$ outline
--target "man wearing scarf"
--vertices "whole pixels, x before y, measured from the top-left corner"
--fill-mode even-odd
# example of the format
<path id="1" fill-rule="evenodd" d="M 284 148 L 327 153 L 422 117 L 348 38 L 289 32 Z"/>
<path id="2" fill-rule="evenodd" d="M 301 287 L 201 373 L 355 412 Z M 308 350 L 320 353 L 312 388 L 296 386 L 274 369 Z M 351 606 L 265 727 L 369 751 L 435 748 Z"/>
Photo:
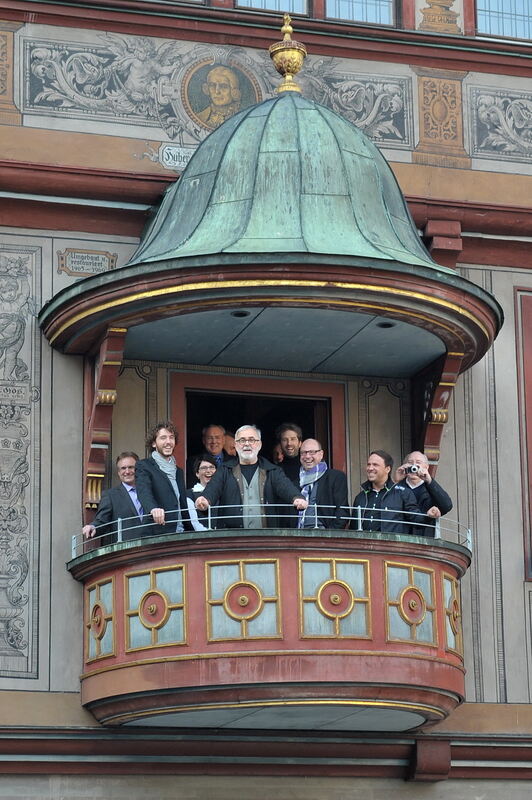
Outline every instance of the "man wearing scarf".
<path id="1" fill-rule="evenodd" d="M 301 465 L 300 474 L 300 485 L 303 496 L 308 500 L 308 509 L 299 512 L 298 528 L 322 528 L 343 529 L 347 526 L 349 514 L 347 479 L 345 473 L 339 470 L 329 468 L 323 460 L 323 450 L 319 441 L 312 439 L 307 439 L 301 443 L 300 454 Z"/>
<path id="2" fill-rule="evenodd" d="M 177 433 L 172 421 L 164 421 L 157 424 L 148 434 L 146 444 L 152 451 L 151 456 L 138 462 L 136 466 L 136 480 L 137 494 L 145 512 L 151 514 L 155 525 L 152 535 L 181 532 L 191 529 L 187 505 L 187 498 L 182 468 L 177 466 L 173 453 L 175 446 Z"/>

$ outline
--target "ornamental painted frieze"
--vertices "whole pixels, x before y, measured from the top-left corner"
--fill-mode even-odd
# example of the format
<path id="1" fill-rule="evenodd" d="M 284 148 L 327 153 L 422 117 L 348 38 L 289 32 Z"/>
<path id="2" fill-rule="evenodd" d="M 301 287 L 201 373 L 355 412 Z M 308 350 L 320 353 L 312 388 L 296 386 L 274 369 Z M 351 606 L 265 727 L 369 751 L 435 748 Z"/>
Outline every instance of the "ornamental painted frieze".
<path id="1" fill-rule="evenodd" d="M 34 677 L 36 668 L 35 631 L 30 598 L 34 595 L 36 576 L 32 571 L 36 550 L 35 531 L 38 527 L 38 514 L 34 502 L 38 496 L 38 488 L 30 470 L 30 463 L 35 463 L 34 444 L 31 435 L 37 424 L 32 406 L 39 398 L 39 391 L 32 377 L 39 374 L 38 354 L 35 345 L 36 282 L 40 273 L 37 261 L 38 248 L 19 249 L 4 247 L 0 251 L 0 676 Z"/>
<path id="2" fill-rule="evenodd" d="M 470 87 L 470 103 L 473 117 L 471 135 L 473 157 L 518 161 L 530 161 L 532 154 L 532 92 L 488 89 L 479 87 Z"/>
<path id="3" fill-rule="evenodd" d="M 120 135 L 144 137 L 147 127 L 153 137 L 169 140 L 179 146 L 192 148 L 232 114 L 273 95 L 279 81 L 267 53 L 235 47 L 220 47 L 107 33 L 95 35 L 94 44 L 23 39 L 24 87 L 22 102 L 24 114 L 60 118 L 78 123 L 81 131 L 86 120 L 98 122 L 103 133 L 106 125 L 121 126 Z M 309 58 L 309 66 L 300 80 L 305 96 L 341 113 L 378 143 L 393 147 L 410 148 L 413 140 L 411 78 L 363 74 L 345 71 L 346 62 L 335 59 Z"/>
<path id="4" fill-rule="evenodd" d="M 362 130 L 379 145 L 407 148 L 413 147 L 412 104 L 412 80 L 408 77 L 377 76 L 339 70 L 338 59 L 309 59 L 305 64 L 305 71 L 298 75 L 298 82 L 301 86 L 304 96 L 330 108 L 340 114 Z"/>

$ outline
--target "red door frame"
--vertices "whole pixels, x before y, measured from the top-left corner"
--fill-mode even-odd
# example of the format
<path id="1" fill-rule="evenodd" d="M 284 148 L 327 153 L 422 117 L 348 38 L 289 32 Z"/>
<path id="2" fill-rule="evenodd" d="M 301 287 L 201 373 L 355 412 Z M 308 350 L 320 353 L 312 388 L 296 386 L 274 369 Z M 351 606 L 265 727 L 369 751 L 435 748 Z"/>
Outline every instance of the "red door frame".
<path id="1" fill-rule="evenodd" d="M 337 382 L 324 382 L 274 378 L 229 376 L 216 374 L 204 374 L 172 371 L 170 375 L 169 390 L 169 405 L 171 418 L 181 432 L 186 428 L 186 391 L 201 390 L 212 392 L 223 391 L 235 393 L 276 395 L 282 397 L 290 397 L 299 396 L 308 399 L 329 400 L 331 417 L 331 440 L 334 463 L 329 465 L 345 472 L 347 469 L 345 425 L 345 384 Z M 180 435 L 175 453 L 178 463 L 185 464 L 185 437 Z"/>

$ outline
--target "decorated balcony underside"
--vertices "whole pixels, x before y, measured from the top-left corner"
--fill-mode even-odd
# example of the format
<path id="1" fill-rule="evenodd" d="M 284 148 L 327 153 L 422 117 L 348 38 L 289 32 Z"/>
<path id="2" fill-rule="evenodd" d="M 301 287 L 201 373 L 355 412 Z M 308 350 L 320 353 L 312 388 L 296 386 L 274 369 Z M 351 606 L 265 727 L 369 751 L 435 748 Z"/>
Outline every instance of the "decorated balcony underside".
<path id="1" fill-rule="evenodd" d="M 320 532 L 316 535 L 280 530 L 251 534 L 240 531 L 213 532 L 203 535 L 169 535 L 140 546 L 116 545 L 78 557 L 69 566 L 73 575 L 84 583 L 84 669 L 82 677 L 82 701 L 103 724 L 175 727 L 403 731 L 444 719 L 463 698 L 464 677 L 460 615 L 459 579 L 469 564 L 469 550 L 459 545 L 437 540 L 425 544 L 405 536 Z"/>

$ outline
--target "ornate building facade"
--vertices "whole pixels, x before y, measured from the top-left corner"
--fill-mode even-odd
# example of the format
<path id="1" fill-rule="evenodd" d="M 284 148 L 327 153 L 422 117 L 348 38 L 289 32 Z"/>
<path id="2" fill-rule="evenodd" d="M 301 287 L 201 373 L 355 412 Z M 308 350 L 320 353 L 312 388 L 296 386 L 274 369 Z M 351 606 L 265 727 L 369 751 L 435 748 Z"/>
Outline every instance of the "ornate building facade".
<path id="1" fill-rule="evenodd" d="M 411 797 L 409 779 L 439 782 L 439 797 L 499 797 L 510 779 L 517 799 L 530 795 L 532 728 L 531 681 L 530 370 L 532 107 L 529 16 L 509 6 L 460 0 L 362 3 L 296 2 L 289 9 L 261 3 L 106 0 L 76 3 L 0 0 L 0 695 L 2 702 L 1 792 L 31 797 L 119 796 L 200 796 L 359 797 L 391 791 Z M 398 460 L 413 447 L 424 448 L 455 503 L 453 514 L 473 537 L 450 550 L 393 543 L 360 551 L 350 542 L 324 546 L 321 580 L 349 607 L 372 609 L 352 624 L 357 640 L 374 639 L 362 660 L 340 662 L 341 618 L 305 584 L 317 554 L 294 538 L 286 550 L 275 537 L 265 542 L 262 562 L 235 540 L 221 544 L 223 559 L 192 543 L 176 565 L 169 547 L 93 557 L 71 547 L 112 476 L 114 459 L 123 449 L 144 453 L 144 433 L 157 419 L 169 417 L 179 426 L 178 463 L 199 448 L 201 426 L 212 420 L 233 428 L 250 418 L 261 423 L 270 447 L 275 425 L 289 417 L 325 441 L 330 463 L 348 473 L 352 498 L 357 493 L 369 449 L 383 446 Z M 240 265 L 203 245 L 197 264 L 174 261 L 157 272 L 136 251 L 144 231 L 149 243 L 155 208 L 171 203 L 184 168 L 232 118 L 275 98 L 279 82 L 268 53 L 286 9 L 309 53 L 298 79 L 304 100 L 341 117 L 368 137 L 391 167 L 434 264 L 400 270 L 346 261 L 333 239 L 314 245 L 321 257 L 295 260 L 285 241 L 282 259 L 243 258 Z M 216 593 L 214 576 L 220 558 L 230 565 L 219 586 L 242 585 L 246 603 L 255 602 L 248 584 L 263 585 L 261 608 L 276 609 L 263 637 L 283 641 L 273 649 L 284 694 L 241 697 L 240 703 L 311 705 L 310 696 L 331 704 L 346 698 L 320 693 L 325 671 L 334 668 L 338 684 L 362 684 L 373 671 L 405 694 L 372 698 L 401 705 L 406 722 L 342 724 L 317 705 L 291 727 L 278 715 L 258 725 L 207 714 L 195 722 L 191 710 L 207 703 L 197 686 L 223 704 L 240 671 L 252 685 L 249 622 Z M 184 673 L 181 695 L 168 677 L 161 621 L 151 626 L 136 591 L 182 631 L 170 644 L 191 661 L 221 652 L 231 667 L 214 678 Z M 404 602 L 421 602 L 434 624 L 431 676 L 426 674 L 427 647 L 416 642 L 418 620 L 404 611 L 405 636 L 388 636 L 385 610 L 395 602 L 377 576 L 394 569 L 403 571 Z M 308 637 L 324 630 L 334 641 L 322 655 L 334 666 L 312 665 L 309 695 L 291 694 L 291 666 L 309 657 Z M 291 217 L 279 198 L 278 213 L 266 206 L 253 212 L 274 238 Z M 140 701 L 140 685 L 161 697 L 172 690 L 172 718 L 160 725 L 162 704 Z M 308 129 L 308 164 L 327 147 L 319 130 Z M 149 672 L 146 644 L 132 645 L 131 637 L 149 630 L 157 668 Z M 215 618 L 223 605 L 237 634 L 216 633 Z M 182 597 L 188 572 L 206 582 L 195 597 Z M 252 159 L 242 141 L 227 176 Z M 263 183 L 280 183 L 287 174 L 272 164 Z M 200 202 L 188 200 L 177 219 L 194 218 Z M 366 208 L 365 233 L 374 215 L 382 243 L 382 215 Z M 201 617 L 208 635 L 199 642 L 190 633 Z M 169 568 L 182 592 L 165 595 Z M 292 580 L 301 588 L 296 599 L 282 594 Z M 366 714 L 370 695 L 351 692 Z M 112 675 L 128 676 L 127 698 Z M 290 627 L 291 611 L 309 627 Z M 311 178 L 324 188 L 326 171 Z M 402 215 L 384 203 L 392 219 Z"/>

